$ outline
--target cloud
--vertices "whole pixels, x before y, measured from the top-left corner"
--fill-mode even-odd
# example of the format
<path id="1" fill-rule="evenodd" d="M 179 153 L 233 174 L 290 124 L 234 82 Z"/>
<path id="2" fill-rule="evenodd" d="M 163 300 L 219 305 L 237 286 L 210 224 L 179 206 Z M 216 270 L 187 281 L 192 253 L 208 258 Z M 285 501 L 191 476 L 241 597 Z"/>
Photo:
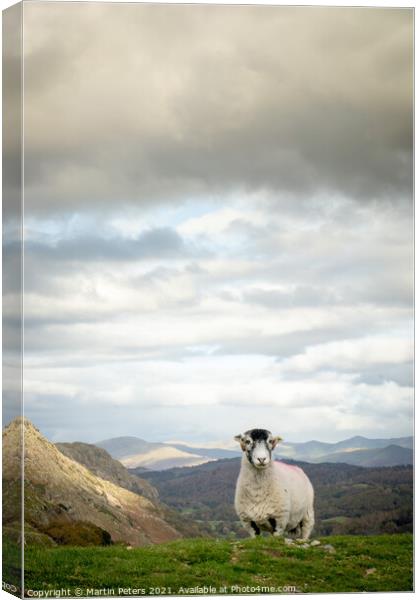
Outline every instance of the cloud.
<path id="1" fill-rule="evenodd" d="M 413 371 L 414 349 L 413 332 L 401 331 L 393 335 L 387 335 L 365 336 L 353 339 L 337 340 L 337 331 L 334 341 L 315 345 L 306 345 L 304 352 L 300 354 L 295 354 L 280 361 L 279 369 L 285 379 L 299 381 L 306 380 L 310 382 L 322 373 L 333 373 L 350 374 L 357 388 L 360 384 L 378 386 L 392 382 L 402 388 L 413 388 Z M 351 332 L 356 335 L 356 328 Z"/>
<path id="2" fill-rule="evenodd" d="M 177 257 L 187 256 L 189 252 L 182 239 L 176 232 L 168 228 L 161 228 L 143 232 L 135 239 L 125 239 L 120 237 L 106 238 L 93 234 L 63 239 L 51 244 L 39 241 L 26 241 L 25 246 L 25 252 L 29 258 L 36 257 L 41 260 L 46 259 L 57 261 L 87 261 L 125 261 L 164 257 L 166 260 Z M 20 246 L 14 243 L 16 253 L 20 252 Z"/>
<path id="3" fill-rule="evenodd" d="M 216 199 L 230 191 L 269 191 L 275 203 L 283 193 L 302 200 L 313 193 L 336 193 L 369 202 L 376 198 L 405 203 L 412 195 L 412 10 L 404 9 L 243 6 L 75 5 L 65 4 L 49 6 L 39 3 L 25 7 L 25 173 L 26 211 L 69 211 L 84 207 L 107 209 L 132 203 L 141 206 L 200 197 Z"/>
<path id="4" fill-rule="evenodd" d="M 316 372 L 320 370 L 346 371 L 356 371 L 368 365 L 376 363 L 383 365 L 405 363 L 413 360 L 414 345 L 406 337 L 392 336 L 384 336 L 367 337 L 351 340 L 336 341 L 308 347 L 303 354 L 296 355 L 286 360 L 281 364 L 282 370 L 298 372 Z"/>
<path id="5" fill-rule="evenodd" d="M 328 202 L 319 202 L 316 221 L 304 212 L 270 213 L 247 199 L 229 209 L 209 207 L 198 219 L 185 214 L 175 230 L 168 227 L 151 229 L 149 223 L 158 221 L 160 212 L 148 214 L 140 224 L 130 229 L 120 219 L 116 233 L 114 216 L 102 222 L 94 229 L 79 219 L 73 225 L 66 220 L 50 223 L 46 234 L 46 222 L 31 222 L 29 239 L 25 244 L 25 317 L 28 330 L 26 340 L 28 350 L 44 345 L 52 349 L 89 346 L 89 355 L 93 356 L 91 345 L 100 340 L 108 355 L 118 352 L 181 357 L 191 356 L 193 348 L 210 347 L 215 355 L 254 355 L 258 353 L 280 359 L 301 354 L 310 346 L 376 334 L 384 329 L 397 331 L 411 316 L 411 248 L 406 231 L 407 217 L 397 210 L 379 211 L 374 207 L 361 209 L 353 202 L 351 211 L 344 201 L 346 220 L 342 222 L 343 205 L 335 204 L 336 208 L 328 214 Z M 238 237 L 232 223 L 251 223 L 251 215 L 255 217 L 254 231 L 245 231 Z M 10 297 L 10 308 L 12 317 L 16 302 Z M 153 323 L 153 335 L 147 334 Z"/>
<path id="6" fill-rule="evenodd" d="M 381 436 L 406 434 L 410 427 L 412 396 L 411 345 L 413 248 L 412 215 L 412 11 L 350 8 L 60 3 L 30 3 L 25 6 L 25 398 L 28 415 L 56 440 L 80 436 L 87 441 L 128 434 L 154 439 L 219 439 L 255 425 L 268 426 L 297 439 L 359 434 Z M 5 216 L 4 283 L 5 338 L 19 351 L 19 237 L 15 222 Z M 8 399 L 17 396 L 11 380 L 4 389 Z M 6 53 L 6 70 L 15 60 Z"/>
<path id="7" fill-rule="evenodd" d="M 311 286 L 297 286 L 293 289 L 287 291 L 272 289 L 260 289 L 256 288 L 246 291 L 243 297 L 245 302 L 249 302 L 271 307 L 313 306 L 337 304 L 337 298 L 334 291 L 326 289 L 322 286 L 318 288 Z"/>
<path id="8" fill-rule="evenodd" d="M 233 422 L 238 430 L 257 423 L 279 432 L 289 440 L 304 439 L 311 433 L 326 440 L 337 440 L 357 431 L 375 434 L 406 432 L 410 422 L 412 402 L 412 390 L 388 382 L 376 385 L 356 384 L 351 377 L 333 373 L 318 375 L 309 381 L 285 381 L 278 378 L 276 366 L 272 360 L 254 356 L 245 361 L 237 358 L 200 357 L 179 365 L 169 362 L 152 361 L 133 370 L 125 363 L 110 364 L 105 373 L 99 366 L 87 368 L 66 366 L 57 373 L 47 367 L 44 371 L 28 367 L 27 378 L 30 389 L 27 396 L 27 413 L 36 421 L 42 419 L 45 427 L 53 431 L 55 439 L 71 439 L 75 427 L 74 416 L 69 414 L 70 424 L 64 426 L 70 407 L 74 407 L 85 416 L 76 436 L 91 442 L 98 438 L 98 430 L 110 435 L 135 435 L 149 439 L 164 439 L 170 431 L 186 435 L 188 439 L 212 440 L 218 432 L 221 437 L 231 438 Z M 44 381 L 46 377 L 62 382 L 54 392 L 54 386 L 46 387 Z"/>

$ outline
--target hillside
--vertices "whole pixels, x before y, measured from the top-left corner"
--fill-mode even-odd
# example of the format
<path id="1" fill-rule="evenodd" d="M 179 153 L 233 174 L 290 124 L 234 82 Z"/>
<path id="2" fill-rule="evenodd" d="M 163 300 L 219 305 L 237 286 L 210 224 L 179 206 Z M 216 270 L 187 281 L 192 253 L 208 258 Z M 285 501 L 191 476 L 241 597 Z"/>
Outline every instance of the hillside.
<path id="1" fill-rule="evenodd" d="M 24 420 L 25 454 L 25 507 L 26 541 L 33 539 L 72 543 L 107 543 L 120 541 L 136 546 L 158 543 L 180 538 L 179 532 L 164 520 L 161 509 L 149 499 L 134 493 L 96 476 L 83 466 L 64 455 L 37 430 L 28 420 Z M 3 483 L 4 497 L 3 514 L 5 529 L 12 536 L 17 531 L 20 514 L 19 490 L 20 466 L 13 458 L 18 441 L 22 419 L 15 419 L 3 432 Z"/>
<path id="2" fill-rule="evenodd" d="M 186 452 L 200 455 L 204 457 L 214 459 L 233 458 L 241 456 L 241 450 L 233 450 L 221 448 L 205 447 L 191 447 L 186 444 L 180 443 L 171 443 L 171 447 L 172 446 L 178 449 Z"/>
<path id="3" fill-rule="evenodd" d="M 202 464 L 212 459 L 182 451 L 177 448 L 169 447 L 163 447 L 150 450 L 147 452 L 133 455 L 125 456 L 119 459 L 127 468 L 138 467 L 144 467 L 155 470 L 163 470 L 175 467 L 192 466 Z"/>
<path id="4" fill-rule="evenodd" d="M 345 464 L 328 464 L 294 463 L 302 467 L 311 479 L 315 490 L 316 536 L 342 533 L 367 534 L 386 532 L 412 531 L 413 467 L 364 468 Z M 226 459 L 195 467 L 143 474 L 158 490 L 162 501 L 199 522 L 212 535 L 222 536 L 245 535 L 235 513 L 233 505 L 235 487 L 240 465 L 240 459 Z"/>
<path id="5" fill-rule="evenodd" d="M 131 474 L 119 461 L 112 458 L 110 454 L 103 449 L 90 444 L 77 442 L 73 443 L 59 443 L 55 445 L 63 454 L 83 465 L 96 475 L 119 486 L 149 499 L 159 510 L 160 515 L 184 537 L 201 537 L 204 533 L 203 528 L 189 518 L 161 503 L 157 489 L 147 481 L 137 475 L 143 473 L 144 469 L 140 467 L 136 468 L 136 474 Z"/>
<path id="6" fill-rule="evenodd" d="M 125 456 L 148 452 L 149 451 L 163 446 L 163 444 L 145 441 L 143 439 L 132 436 L 123 436 L 120 437 L 103 440 L 95 442 L 95 446 L 105 449 L 113 458 L 119 459 Z"/>
<path id="7" fill-rule="evenodd" d="M 117 460 L 113 459 L 111 455 L 105 450 L 90 444 L 78 442 L 72 443 L 59 443 L 55 444 L 58 449 L 69 458 L 83 465 L 93 473 L 99 477 L 147 498 L 153 501 L 158 500 L 158 492 L 149 482 L 135 475 L 130 474 L 124 466 Z"/>
<path id="8" fill-rule="evenodd" d="M 125 589 L 125 595 L 187 595 L 251 593 L 256 594 L 271 592 L 344 592 L 411 591 L 413 587 L 413 537 L 408 534 L 374 536 L 346 536 L 321 539 L 320 545 L 312 547 L 289 546 L 280 539 L 266 537 L 230 542 L 226 540 L 183 540 L 157 546 L 129 550 L 121 546 L 102 548 L 50 548 L 28 547 L 25 554 L 26 577 L 25 584 L 26 589 L 45 590 L 70 589 L 70 596 L 85 594 L 87 589 L 103 589 L 102 595 L 121 595 L 121 588 Z"/>
<path id="9" fill-rule="evenodd" d="M 165 444 L 153 442 L 148 442 L 140 438 L 135 437 L 125 436 L 96 442 L 95 446 L 99 447 L 105 450 L 114 458 L 118 460 L 127 467 L 134 468 L 140 467 L 149 469 L 160 470 L 176 467 L 200 465 L 212 459 L 210 457 L 201 455 L 196 452 Z"/>

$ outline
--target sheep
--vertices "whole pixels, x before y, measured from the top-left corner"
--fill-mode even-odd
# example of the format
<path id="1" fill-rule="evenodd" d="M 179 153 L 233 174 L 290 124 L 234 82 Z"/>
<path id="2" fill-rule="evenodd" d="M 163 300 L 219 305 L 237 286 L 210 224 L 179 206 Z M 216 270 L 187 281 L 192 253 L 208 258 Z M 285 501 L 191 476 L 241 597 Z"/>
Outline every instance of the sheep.
<path id="1" fill-rule="evenodd" d="M 242 523 L 252 538 L 260 534 L 262 530 L 269 531 L 275 536 L 282 536 L 288 533 L 300 533 L 302 541 L 308 539 L 314 526 L 314 492 L 311 482 L 301 468 L 278 461 L 273 461 L 271 457 L 273 450 L 282 438 L 273 436 L 270 431 L 263 429 L 252 429 L 234 437 L 239 442 L 243 453 L 240 471 L 236 486 L 235 501 L 235 509 Z"/>

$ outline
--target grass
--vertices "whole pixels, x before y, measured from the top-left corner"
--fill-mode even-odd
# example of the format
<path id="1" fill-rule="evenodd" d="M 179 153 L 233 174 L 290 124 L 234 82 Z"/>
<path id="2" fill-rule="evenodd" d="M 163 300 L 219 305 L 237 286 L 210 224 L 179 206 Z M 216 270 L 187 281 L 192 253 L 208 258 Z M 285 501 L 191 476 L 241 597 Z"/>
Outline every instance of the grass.
<path id="1" fill-rule="evenodd" d="M 138 590 L 137 595 L 157 595 L 156 590 L 162 595 L 200 593 L 197 587 L 215 588 L 215 593 L 237 593 L 249 591 L 257 593 L 290 591 L 309 592 L 404 591 L 412 590 L 412 563 L 413 539 L 411 534 L 396 534 L 373 536 L 336 536 L 321 539 L 322 544 L 332 544 L 336 552 L 330 553 L 321 546 L 306 549 L 286 546 L 282 540 L 268 537 L 235 541 L 204 539 L 191 539 L 143 548 L 128 549 L 124 546 L 98 547 L 27 547 L 25 551 L 25 590 L 49 590 L 70 589 L 69 595 L 74 595 L 76 590 L 101 590 L 100 595 L 123 595 L 121 588 Z"/>

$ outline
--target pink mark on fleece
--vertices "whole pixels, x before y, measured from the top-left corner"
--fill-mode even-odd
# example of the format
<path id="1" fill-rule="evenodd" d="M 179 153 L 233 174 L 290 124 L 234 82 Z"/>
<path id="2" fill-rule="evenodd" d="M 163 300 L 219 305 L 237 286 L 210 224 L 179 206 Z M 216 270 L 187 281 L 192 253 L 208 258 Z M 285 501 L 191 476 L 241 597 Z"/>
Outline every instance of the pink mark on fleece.
<path id="1" fill-rule="evenodd" d="M 282 470 L 289 471 L 291 470 L 302 475 L 304 475 L 304 473 L 301 468 L 295 465 L 292 465 L 276 460 L 275 459 L 274 463 L 276 466 Z"/>

